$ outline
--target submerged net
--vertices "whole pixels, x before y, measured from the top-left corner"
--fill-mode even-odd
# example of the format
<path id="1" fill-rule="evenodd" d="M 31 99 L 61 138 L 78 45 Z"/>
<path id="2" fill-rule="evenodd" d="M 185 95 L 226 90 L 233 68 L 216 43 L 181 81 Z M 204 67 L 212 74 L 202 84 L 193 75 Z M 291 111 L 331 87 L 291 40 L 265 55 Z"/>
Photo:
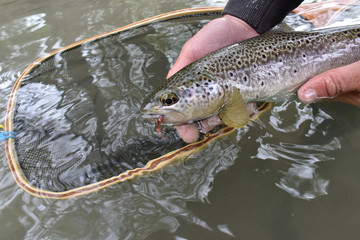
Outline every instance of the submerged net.
<path id="1" fill-rule="evenodd" d="M 167 134 L 167 145 L 165 149 L 158 138 L 144 135 L 140 131 L 145 131 L 139 110 L 142 101 L 141 96 L 148 95 L 149 86 L 144 87 L 145 81 L 135 82 L 131 71 L 136 71 L 133 62 L 139 60 L 134 51 L 152 46 L 142 39 L 155 29 L 148 26 L 140 29 L 132 30 L 87 43 L 60 53 L 38 65 L 23 81 L 17 93 L 17 102 L 14 114 L 14 130 L 19 133 L 15 141 L 15 145 L 19 163 L 24 174 L 31 184 L 38 188 L 54 191 L 64 191 L 101 181 L 137 167 L 144 167 L 147 161 L 160 156 L 184 145 L 172 134 Z M 150 71 L 146 60 L 139 69 L 138 76 Z"/>
<path id="2" fill-rule="evenodd" d="M 219 15 L 220 10 L 214 9 L 210 11 L 202 11 L 171 16 L 153 23 L 144 23 L 140 26 L 130 27 L 92 38 L 77 44 L 72 45 L 35 62 L 16 84 L 13 91 L 13 104 L 9 104 L 8 114 L 13 116 L 7 122 L 8 128 L 11 128 L 19 134 L 8 143 L 9 155 L 18 182 L 24 189 L 31 188 L 33 194 L 44 195 L 48 192 L 59 193 L 75 190 L 88 185 L 101 183 L 115 177 L 120 181 L 131 176 L 133 170 L 143 169 L 149 162 L 185 145 L 172 129 L 165 129 L 165 139 L 158 138 L 153 132 L 154 127 L 142 120 L 139 109 L 145 97 L 161 82 L 184 42 L 189 38 L 213 17 Z M 100 184 L 95 189 L 104 186 Z M 120 179 L 121 174 L 126 174 Z"/>

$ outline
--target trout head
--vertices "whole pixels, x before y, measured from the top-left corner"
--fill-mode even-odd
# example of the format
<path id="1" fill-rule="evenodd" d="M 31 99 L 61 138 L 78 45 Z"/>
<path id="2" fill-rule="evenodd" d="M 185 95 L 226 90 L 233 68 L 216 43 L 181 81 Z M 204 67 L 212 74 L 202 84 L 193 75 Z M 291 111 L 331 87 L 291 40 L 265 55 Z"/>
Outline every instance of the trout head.
<path id="1" fill-rule="evenodd" d="M 144 118 L 152 122 L 156 122 L 161 118 L 161 123 L 175 125 L 199 121 L 218 114 L 226 125 L 234 127 L 243 127 L 249 120 L 249 116 L 244 102 L 238 89 L 226 84 L 222 81 L 215 78 L 210 75 L 194 71 L 180 71 L 167 80 L 159 89 L 152 94 L 144 104 L 141 110 Z"/>
<path id="2" fill-rule="evenodd" d="M 189 123 L 207 118 L 218 113 L 224 104 L 225 96 L 225 89 L 215 81 L 205 76 L 198 76 L 195 78 L 189 75 L 183 76 L 176 74 L 170 78 L 144 102 L 141 111 L 145 119 L 154 122 L 161 116 L 163 116 L 162 123 L 176 125 L 178 124 Z"/>

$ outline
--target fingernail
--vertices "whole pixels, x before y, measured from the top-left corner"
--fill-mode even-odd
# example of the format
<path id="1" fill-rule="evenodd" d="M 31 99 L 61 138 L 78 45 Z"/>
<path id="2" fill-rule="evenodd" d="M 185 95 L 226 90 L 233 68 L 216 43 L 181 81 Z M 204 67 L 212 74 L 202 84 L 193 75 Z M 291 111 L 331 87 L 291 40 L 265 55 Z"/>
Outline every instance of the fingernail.
<path id="1" fill-rule="evenodd" d="M 306 90 L 305 90 L 303 94 L 302 100 L 307 103 L 314 102 L 317 98 L 317 94 L 315 90 L 311 88 L 310 88 Z"/>

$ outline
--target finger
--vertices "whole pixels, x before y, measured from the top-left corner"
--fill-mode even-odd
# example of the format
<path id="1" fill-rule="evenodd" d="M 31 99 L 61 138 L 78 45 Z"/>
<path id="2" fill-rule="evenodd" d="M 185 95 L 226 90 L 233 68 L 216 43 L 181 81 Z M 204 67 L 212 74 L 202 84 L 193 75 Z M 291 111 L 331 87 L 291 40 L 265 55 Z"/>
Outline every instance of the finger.
<path id="1" fill-rule="evenodd" d="M 181 53 L 176 61 L 172 67 L 169 71 L 166 78 L 169 78 L 181 69 L 186 66 L 192 62 L 193 61 L 187 58 L 188 57 L 183 57 Z"/>
<path id="2" fill-rule="evenodd" d="M 325 98 L 332 99 L 344 99 L 344 96 L 347 95 L 354 97 L 352 93 L 360 92 L 360 61 L 349 65 L 327 71 L 311 79 L 300 88 L 298 92 L 298 96 L 300 100 L 306 103 L 314 102 L 314 101 Z"/>
<path id="3" fill-rule="evenodd" d="M 178 71 L 194 61 L 202 57 L 202 56 L 206 54 L 200 55 L 196 52 L 200 51 L 198 49 L 201 44 L 202 40 L 198 37 L 202 30 L 199 30 L 201 31 L 187 41 L 184 45 L 179 55 L 179 56 L 173 66 L 169 71 L 167 77 L 168 78 L 170 77 Z"/>
<path id="4" fill-rule="evenodd" d="M 199 130 L 192 124 L 181 124 L 183 125 L 179 125 L 175 126 L 176 129 L 178 134 L 183 140 L 184 142 L 188 143 L 192 143 L 197 141 L 200 135 Z"/>

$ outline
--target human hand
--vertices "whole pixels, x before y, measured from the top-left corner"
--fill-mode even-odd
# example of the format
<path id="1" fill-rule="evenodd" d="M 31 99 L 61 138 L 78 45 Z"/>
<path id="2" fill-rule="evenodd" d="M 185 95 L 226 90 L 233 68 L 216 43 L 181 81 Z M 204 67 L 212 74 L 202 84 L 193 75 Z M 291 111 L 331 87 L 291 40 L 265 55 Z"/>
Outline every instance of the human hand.
<path id="1" fill-rule="evenodd" d="M 360 106 L 360 61 L 359 61 L 352 64 L 342 67 L 330 70 L 316 76 L 305 83 L 298 91 L 298 96 L 301 101 L 305 103 L 310 103 L 322 99 L 328 99 L 332 101 L 336 101 L 351 104 L 356 106 Z"/>
<path id="2" fill-rule="evenodd" d="M 185 43 L 176 62 L 170 70 L 166 78 L 170 77 L 182 68 L 194 61 L 216 50 L 226 46 L 258 35 L 256 31 L 245 22 L 238 18 L 229 15 L 225 15 L 222 17 L 211 21 L 189 40 Z M 217 115 L 212 118 L 206 119 L 202 121 L 196 126 L 193 124 L 185 124 L 177 126 L 176 127 L 178 134 L 184 141 L 188 143 L 195 142 L 199 137 L 199 131 L 205 132 L 209 131 L 217 125 L 222 124 L 221 120 Z"/>
<path id="3" fill-rule="evenodd" d="M 187 65 L 214 51 L 226 46 L 258 35 L 258 33 L 249 25 L 245 22 L 238 18 L 234 17 L 230 15 L 225 15 L 222 17 L 218 18 L 211 21 L 206 25 L 195 35 L 185 43 L 176 62 L 170 70 L 167 76 L 168 79 L 170 77 L 175 73 Z"/>

